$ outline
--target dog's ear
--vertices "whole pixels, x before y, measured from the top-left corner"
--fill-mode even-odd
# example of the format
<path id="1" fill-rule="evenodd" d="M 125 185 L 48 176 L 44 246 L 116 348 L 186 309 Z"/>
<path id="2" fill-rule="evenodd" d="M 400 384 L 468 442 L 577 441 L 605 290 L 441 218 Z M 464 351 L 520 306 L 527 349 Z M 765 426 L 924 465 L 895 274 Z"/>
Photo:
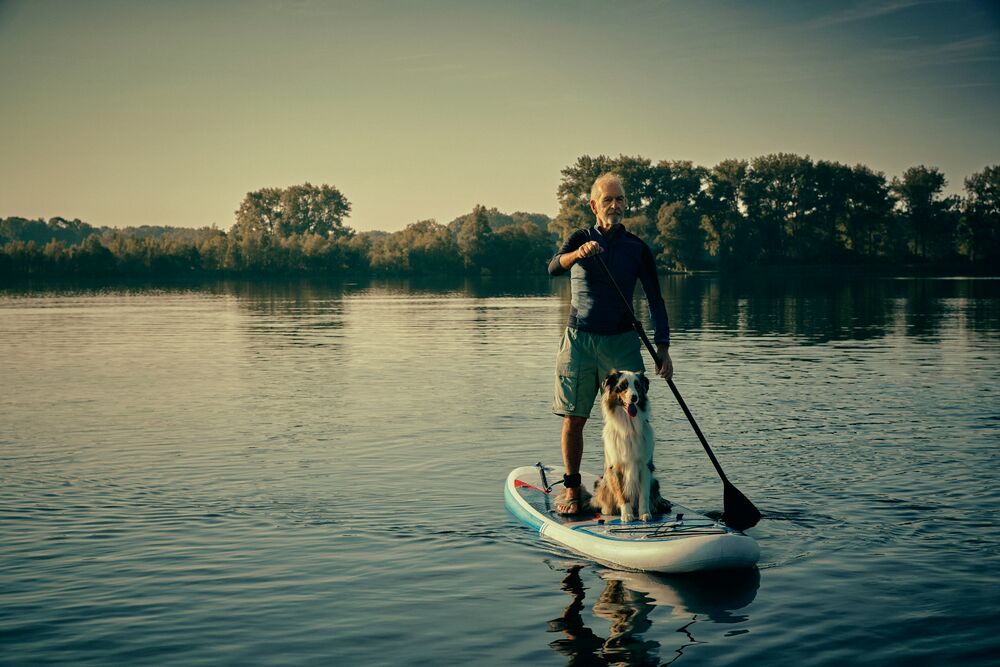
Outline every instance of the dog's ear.
<path id="1" fill-rule="evenodd" d="M 639 375 L 643 389 L 644 391 L 648 391 L 650 386 L 650 381 L 643 371 L 639 371 L 638 375 Z"/>
<path id="2" fill-rule="evenodd" d="M 621 377 L 621 373 L 615 369 L 612 369 L 608 374 L 605 379 L 604 383 L 604 387 L 609 391 L 613 389 L 618 382 Z"/>

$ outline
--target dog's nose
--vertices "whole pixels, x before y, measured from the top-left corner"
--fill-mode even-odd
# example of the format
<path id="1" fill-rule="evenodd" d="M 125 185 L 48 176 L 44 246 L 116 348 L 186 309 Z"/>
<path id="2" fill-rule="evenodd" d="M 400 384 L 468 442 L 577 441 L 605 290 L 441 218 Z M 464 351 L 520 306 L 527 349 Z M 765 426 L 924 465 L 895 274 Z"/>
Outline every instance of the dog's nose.
<path id="1" fill-rule="evenodd" d="M 636 403 L 638 401 L 638 397 L 636 394 L 632 394 L 630 398 L 630 400 L 632 403 Z"/>

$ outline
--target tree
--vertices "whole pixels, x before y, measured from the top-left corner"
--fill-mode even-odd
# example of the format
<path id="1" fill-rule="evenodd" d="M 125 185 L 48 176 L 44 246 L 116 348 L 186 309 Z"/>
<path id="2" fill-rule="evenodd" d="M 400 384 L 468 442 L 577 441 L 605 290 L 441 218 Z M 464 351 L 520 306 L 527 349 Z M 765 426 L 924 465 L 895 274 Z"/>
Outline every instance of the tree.
<path id="1" fill-rule="evenodd" d="M 811 177 L 812 209 L 803 213 L 809 223 L 799 233 L 806 235 L 798 243 L 804 258 L 820 259 L 827 261 L 844 258 L 847 254 L 845 234 L 851 209 L 854 179 L 854 174 L 850 167 L 841 163 L 819 160 L 812 166 Z"/>
<path id="2" fill-rule="evenodd" d="M 104 275 L 115 272 L 116 267 L 116 259 L 109 249 L 104 246 L 96 235 L 91 235 L 80 244 L 73 247 L 70 253 L 69 261 L 77 273 L 83 275 Z"/>
<path id="3" fill-rule="evenodd" d="M 236 224 L 233 231 L 242 238 L 248 238 L 274 234 L 280 222 L 281 214 L 280 202 L 281 188 L 264 188 L 256 191 L 248 192 L 235 212 L 236 218 Z"/>
<path id="4" fill-rule="evenodd" d="M 228 247 L 227 238 L 225 234 L 220 231 L 218 234 L 204 239 L 200 243 L 199 250 L 202 260 L 202 268 L 208 271 L 216 272 L 225 270 Z"/>
<path id="5" fill-rule="evenodd" d="M 744 196 L 747 209 L 747 216 L 760 240 L 760 259 L 767 262 L 781 261 L 787 258 L 803 259 L 809 256 L 812 244 L 811 232 L 807 227 L 814 221 L 813 214 L 818 199 L 812 173 L 813 163 L 808 156 L 802 157 L 792 154 L 780 153 L 753 158 L 744 183 Z"/>
<path id="6" fill-rule="evenodd" d="M 531 224 L 535 226 L 541 231 L 547 233 L 548 225 L 551 219 L 548 215 L 537 213 L 531 213 L 518 211 L 510 214 L 510 218 L 513 225 L 517 226 L 525 224 Z M 491 223 L 491 227 L 496 231 L 496 226 Z"/>
<path id="7" fill-rule="evenodd" d="M 464 265 L 468 270 L 487 268 L 490 261 L 489 248 L 492 235 L 492 231 L 487 221 L 486 208 L 477 204 L 462 224 L 456 238 L 458 249 Z"/>
<path id="8" fill-rule="evenodd" d="M 745 207 L 743 191 L 749 165 L 746 160 L 723 160 L 707 173 L 705 193 L 702 205 L 705 211 L 703 220 L 706 248 L 710 256 L 716 257 L 722 266 L 732 266 L 754 261 L 759 253 L 759 243 L 744 215 Z"/>
<path id="9" fill-rule="evenodd" d="M 649 185 L 646 193 L 644 211 L 649 219 L 656 219 L 664 204 L 678 202 L 687 207 L 699 206 L 704 181 L 708 173 L 707 169 L 695 165 L 690 161 L 660 161 L 657 165 L 649 170 Z"/>
<path id="10" fill-rule="evenodd" d="M 43 219 L 31 220 L 15 216 L 0 220 L 0 244 L 10 240 L 33 241 L 37 244 L 43 245 L 53 240 L 67 246 L 81 243 L 89 236 L 97 232 L 95 228 L 88 224 L 77 219 L 70 220 L 57 216 L 49 219 L 47 223 Z"/>
<path id="11" fill-rule="evenodd" d="M 386 234 L 370 237 L 369 263 L 372 270 L 381 274 L 390 274 L 407 272 L 409 268 L 409 256 L 402 245 L 398 240 L 398 234 Z"/>
<path id="12" fill-rule="evenodd" d="M 368 239 L 370 246 L 368 255 L 371 269 L 379 273 L 398 274 L 409 274 L 452 273 L 462 269 L 463 265 L 454 236 L 447 226 L 442 225 L 433 220 L 423 220 L 411 224 L 399 232 L 355 237 L 355 239 Z"/>
<path id="13" fill-rule="evenodd" d="M 527 222 L 519 225 L 506 226 L 494 232 L 490 246 L 491 260 L 491 271 L 496 275 L 531 274 L 542 275 L 555 250 L 548 233 L 542 230 L 535 224 Z"/>
<path id="14" fill-rule="evenodd" d="M 958 202 L 953 198 L 945 198 L 941 196 L 947 181 L 943 173 L 935 167 L 930 168 L 920 165 L 906 170 L 900 178 L 893 178 L 891 191 L 897 199 L 900 215 L 907 229 L 913 254 L 923 259 L 939 259 L 954 254 L 957 219 L 954 214 Z"/>
<path id="15" fill-rule="evenodd" d="M 658 239 L 660 235 L 655 218 L 649 218 L 644 214 L 640 214 L 624 218 L 622 224 L 627 230 L 641 239 L 650 246 L 655 257 L 663 249 Z"/>
<path id="16" fill-rule="evenodd" d="M 870 258 L 894 255 L 890 236 L 892 219 L 892 201 L 889 195 L 889 186 L 883 173 L 874 171 L 863 165 L 857 164 L 851 170 L 851 177 L 848 200 L 848 208 L 842 231 L 846 248 L 857 257 Z"/>
<path id="17" fill-rule="evenodd" d="M 547 227 L 548 232 L 557 239 L 558 244 L 562 244 L 577 230 L 594 225 L 594 215 L 589 210 L 585 213 L 577 207 L 563 207 L 554 219 L 550 221 Z"/>
<path id="18" fill-rule="evenodd" d="M 961 226 L 961 236 L 964 252 L 971 261 L 1000 261 L 1000 165 L 986 167 L 982 172 L 976 173 L 965 179 L 964 183 L 967 196 L 964 202 Z"/>
<path id="19" fill-rule="evenodd" d="M 242 237 L 267 236 L 286 237 L 297 234 L 315 234 L 334 238 L 353 235 L 353 231 L 342 224 L 351 211 L 351 205 L 344 195 L 334 187 L 327 185 L 316 186 L 307 183 L 286 188 L 265 188 L 247 193 L 236 212 L 236 233 Z"/>
<path id="20" fill-rule="evenodd" d="M 352 236 L 353 231 L 343 226 L 343 221 L 350 213 L 351 205 L 340 191 L 329 185 L 314 186 L 308 182 L 302 185 L 291 186 L 282 191 L 280 198 L 280 206 L 283 213 L 279 232 L 283 236 L 294 234 L 315 234 L 328 237 Z"/>
<path id="21" fill-rule="evenodd" d="M 659 231 L 658 244 L 664 248 L 658 259 L 668 266 L 683 270 L 697 267 L 701 264 L 704 253 L 704 231 L 702 227 L 702 217 L 694 205 L 687 205 L 681 202 L 673 202 L 662 205 L 657 217 L 657 227 Z"/>
<path id="22" fill-rule="evenodd" d="M 70 220 L 57 216 L 49 219 L 47 226 L 51 235 L 48 240 L 56 240 L 66 245 L 78 244 L 83 242 L 87 238 L 98 231 L 90 225 L 76 218 Z"/>
<path id="23" fill-rule="evenodd" d="M 454 236 L 447 227 L 432 220 L 425 220 L 411 224 L 400 233 L 398 240 L 408 258 L 407 265 L 410 272 L 421 274 L 426 273 L 451 273 L 461 266 L 457 245 Z"/>

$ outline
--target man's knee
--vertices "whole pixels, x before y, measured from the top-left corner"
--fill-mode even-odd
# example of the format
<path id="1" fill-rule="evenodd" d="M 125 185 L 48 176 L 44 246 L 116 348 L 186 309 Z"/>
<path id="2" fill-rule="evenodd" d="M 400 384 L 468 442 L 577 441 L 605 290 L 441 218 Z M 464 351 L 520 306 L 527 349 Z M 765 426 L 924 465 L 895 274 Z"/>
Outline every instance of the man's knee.
<path id="1" fill-rule="evenodd" d="M 575 434 L 582 434 L 587 418 L 588 417 L 574 416 L 565 416 L 564 418 L 563 427 L 565 431 Z"/>

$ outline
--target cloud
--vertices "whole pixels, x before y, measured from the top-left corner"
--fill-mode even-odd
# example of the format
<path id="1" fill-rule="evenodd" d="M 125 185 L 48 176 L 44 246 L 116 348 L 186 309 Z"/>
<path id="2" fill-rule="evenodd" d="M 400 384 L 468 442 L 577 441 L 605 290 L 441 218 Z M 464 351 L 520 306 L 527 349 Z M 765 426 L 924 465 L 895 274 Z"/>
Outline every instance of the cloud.
<path id="1" fill-rule="evenodd" d="M 876 50 L 877 57 L 881 60 L 914 66 L 935 65 L 948 65 L 964 63 L 994 61 L 1000 59 L 997 38 L 992 34 L 981 34 L 943 43 L 922 45 L 908 48 L 887 48 Z"/>
<path id="2" fill-rule="evenodd" d="M 874 19 L 908 10 L 918 6 L 947 3 L 954 0 L 891 0 L 887 2 L 862 2 L 846 9 L 822 16 L 812 21 L 807 23 L 807 27 L 816 28 L 822 28 Z"/>

